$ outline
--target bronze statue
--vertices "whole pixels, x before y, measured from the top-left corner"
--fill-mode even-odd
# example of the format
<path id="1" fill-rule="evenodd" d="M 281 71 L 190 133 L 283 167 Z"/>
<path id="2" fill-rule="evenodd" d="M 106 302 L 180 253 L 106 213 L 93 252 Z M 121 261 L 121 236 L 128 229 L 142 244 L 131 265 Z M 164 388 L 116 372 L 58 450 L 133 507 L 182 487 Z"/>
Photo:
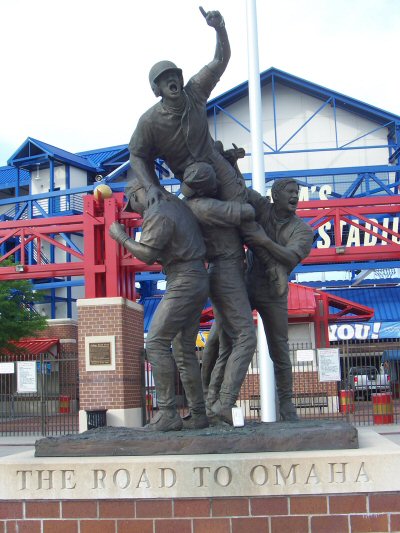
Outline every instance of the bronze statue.
<path id="1" fill-rule="evenodd" d="M 199 161 L 207 162 L 213 166 L 217 174 L 218 185 L 223 188 L 224 195 L 235 194 L 233 190 L 225 191 L 226 187 L 233 187 L 234 173 L 232 168 L 216 149 L 210 134 L 206 114 L 206 105 L 208 97 L 226 68 L 230 57 L 230 46 L 223 18 L 218 11 L 205 12 L 201 10 L 208 24 L 215 29 L 217 38 L 215 54 L 213 60 L 203 68 L 184 85 L 182 71 L 172 61 L 160 61 L 151 68 L 149 75 L 150 85 L 156 97 L 162 96 L 160 100 L 142 115 L 133 134 L 129 145 L 131 166 L 136 177 L 148 192 L 150 201 L 157 199 L 162 192 L 159 187 L 159 182 L 154 170 L 154 159 L 159 158 L 164 159 L 177 178 L 182 180 L 186 167 L 192 163 Z"/>
<path id="2" fill-rule="evenodd" d="M 295 179 L 285 179 L 275 180 L 271 190 L 273 203 L 253 191 L 251 200 L 256 212 L 256 219 L 264 229 L 269 239 L 268 250 L 271 255 L 270 268 L 266 272 L 264 263 L 251 251 L 247 252 L 247 265 L 246 280 L 250 302 L 253 309 L 257 310 L 261 317 L 266 335 L 271 358 L 273 362 L 276 386 L 278 395 L 280 416 L 282 420 L 293 421 L 298 419 L 296 409 L 291 400 L 293 394 L 292 375 L 292 366 L 289 355 L 288 336 L 288 276 L 295 266 L 309 254 L 312 246 L 313 234 L 311 227 L 296 215 L 296 211 L 299 197 L 299 186 Z M 277 280 L 284 280 L 278 284 Z"/>
<path id="3" fill-rule="evenodd" d="M 215 366 L 208 380 L 203 379 L 203 389 L 205 394 L 207 413 L 212 424 L 222 421 L 232 424 L 232 408 L 235 404 L 256 347 L 256 337 L 251 310 L 244 280 L 244 249 L 238 228 L 242 222 L 254 221 L 255 213 L 252 205 L 231 201 L 223 201 L 213 198 L 217 191 L 215 172 L 211 166 L 204 163 L 195 163 L 187 168 L 181 190 L 186 197 L 187 203 L 199 221 L 206 247 L 206 256 L 210 281 L 210 296 L 214 311 L 215 321 L 231 340 L 231 351 L 223 361 L 219 360 L 218 365 L 219 371 Z M 207 371 L 203 366 L 202 373 Z"/>
<path id="4" fill-rule="evenodd" d="M 183 182 L 192 164 L 201 162 L 212 167 L 216 175 L 218 199 L 246 203 L 248 191 L 241 173 L 228 161 L 210 135 L 206 111 L 207 100 L 226 68 L 230 57 L 230 47 L 223 17 L 218 11 L 205 12 L 201 7 L 200 9 L 209 26 L 215 29 L 217 38 L 215 54 L 213 60 L 196 74 L 184 85 L 181 69 L 170 61 L 160 61 L 151 68 L 149 75 L 150 84 L 155 96 L 162 98 L 141 116 L 129 144 L 131 166 L 134 175 L 147 191 L 149 203 L 157 202 L 164 193 L 154 170 L 154 160 L 158 158 L 164 160 L 177 178 Z M 266 247 L 266 242 L 261 242 L 262 234 L 258 225 L 253 221 L 241 223 L 240 230 L 245 243 L 249 246 L 261 243 Z M 259 257 L 262 257 L 262 250 L 259 250 Z"/>
<path id="5" fill-rule="evenodd" d="M 271 193 L 274 203 L 254 191 L 249 192 L 249 200 L 256 212 L 256 219 L 264 229 L 269 241 L 268 250 L 270 254 L 269 268 L 265 269 L 265 254 L 261 262 L 254 251 L 247 250 L 246 254 L 247 268 L 245 276 L 251 307 L 259 312 L 262 320 L 273 365 L 278 396 L 280 418 L 284 421 L 297 421 L 298 417 L 292 401 L 293 390 L 292 379 L 292 366 L 289 355 L 288 334 L 288 276 L 295 266 L 310 253 L 313 239 L 312 229 L 295 214 L 297 208 L 299 187 L 295 179 L 281 179 L 274 182 Z M 203 353 L 203 369 L 202 373 L 203 385 L 214 374 L 224 372 L 224 364 L 232 350 L 232 343 L 230 338 L 216 321 L 210 330 L 209 339 Z"/>
<path id="6" fill-rule="evenodd" d="M 161 186 L 154 170 L 154 159 L 163 159 L 182 184 L 182 191 L 189 190 L 194 197 L 187 201 L 201 222 L 207 246 L 207 257 L 210 262 L 211 295 L 221 335 L 229 345 L 211 373 L 209 384 L 206 380 L 208 414 L 232 423 L 231 412 L 255 349 L 255 337 L 251 311 L 243 280 L 243 242 L 254 251 L 247 257 L 260 264 L 260 272 L 256 269 L 247 276 L 251 286 L 253 276 L 261 274 L 265 283 L 272 284 L 277 299 L 287 296 L 287 273 L 281 266 L 281 262 L 286 265 L 287 258 L 282 259 L 277 250 L 276 234 L 272 235 L 264 224 L 262 200 L 246 188 L 245 181 L 236 164 L 238 157 L 243 157 L 245 150 L 236 148 L 224 152 L 221 143 L 215 143 L 209 132 L 206 109 L 207 100 L 226 68 L 230 57 L 230 47 L 224 21 L 219 11 L 206 12 L 199 8 L 207 23 L 216 30 L 217 43 L 213 60 L 184 84 L 182 72 L 172 61 L 160 61 L 151 68 L 149 75 L 150 84 L 155 96 L 162 98 L 141 116 L 129 144 L 131 166 L 134 177 L 135 190 L 142 191 L 148 206 L 145 212 L 146 231 L 142 235 L 141 243 L 164 252 L 166 244 L 175 242 L 170 231 L 167 238 L 159 227 L 148 222 L 150 215 L 163 213 L 168 205 L 178 205 Z M 147 350 L 155 362 L 155 374 L 161 387 L 166 386 L 157 370 L 161 366 L 154 348 L 167 352 L 167 343 L 179 337 L 177 328 L 168 329 L 168 336 L 164 334 L 159 315 L 170 324 L 164 309 L 168 308 L 166 302 L 153 320 L 155 325 L 147 339 Z M 203 411 L 194 400 L 190 406 L 191 416 L 185 423 L 190 427 L 199 427 L 206 424 Z M 198 325 L 198 305 L 203 296 L 193 297 L 196 293 L 194 285 L 188 284 L 188 298 L 194 307 L 191 334 Z M 189 233 L 183 217 L 174 219 L 178 251 L 185 241 L 183 235 Z M 138 244 L 117 235 L 114 227 L 115 238 L 122 239 L 124 246 L 142 259 L 136 252 Z M 217 203 L 225 221 L 215 229 L 216 217 L 214 207 Z M 164 302 L 172 301 L 169 295 L 174 287 L 167 269 L 167 291 Z M 248 202 L 254 203 L 261 225 L 253 218 L 253 211 Z M 166 267 L 164 256 L 151 255 L 151 260 L 158 260 Z M 213 180 L 211 191 L 203 189 L 211 175 Z M 162 399 L 161 405 L 175 410 L 174 404 Z M 198 266 L 199 286 L 203 284 L 203 270 Z M 179 369 L 188 381 L 189 370 Z M 178 255 L 177 263 L 184 262 L 185 254 Z M 179 328 L 183 327 L 183 317 L 178 314 Z M 178 294 L 179 303 L 185 299 L 181 290 Z M 205 194 L 212 194 L 216 198 L 204 198 Z M 156 340 L 159 334 L 164 335 L 163 340 Z"/>
<path id="7" fill-rule="evenodd" d="M 145 190 L 140 184 L 132 182 L 126 193 L 129 200 L 127 210 L 144 215 L 140 243 L 129 237 L 122 225 L 116 222 L 110 226 L 110 235 L 133 255 L 148 264 L 159 262 L 163 267 L 166 277 L 166 291 L 153 317 L 147 337 L 146 344 L 147 355 L 151 364 L 157 393 L 159 412 L 146 428 L 152 431 L 166 431 L 179 430 L 183 427 L 194 428 L 208 427 L 201 381 L 200 368 L 195 349 L 201 313 L 207 299 L 209 289 L 208 276 L 204 264 L 205 246 L 198 224 L 190 209 L 178 198 L 166 191 L 158 203 L 149 204 Z M 183 422 L 176 409 L 175 386 L 175 371 L 173 358 L 174 358 L 185 390 L 191 414 L 191 419 Z"/>

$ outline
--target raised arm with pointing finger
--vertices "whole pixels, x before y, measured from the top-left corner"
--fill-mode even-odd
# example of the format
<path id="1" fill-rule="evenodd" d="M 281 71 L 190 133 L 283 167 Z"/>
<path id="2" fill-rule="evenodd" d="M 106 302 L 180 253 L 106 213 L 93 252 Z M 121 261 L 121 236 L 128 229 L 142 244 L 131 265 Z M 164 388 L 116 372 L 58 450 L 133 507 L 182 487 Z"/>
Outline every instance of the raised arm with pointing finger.
<path id="1" fill-rule="evenodd" d="M 149 81 L 155 96 L 162 99 L 143 114 L 138 123 L 129 145 L 131 166 L 135 177 L 146 189 L 150 203 L 157 200 L 162 193 L 157 175 L 154 170 L 154 159 L 164 159 L 178 179 L 182 179 L 186 167 L 194 162 L 205 161 L 213 165 L 215 146 L 209 132 L 206 111 L 207 100 L 226 68 L 230 58 L 230 46 L 224 20 L 219 11 L 206 11 L 202 8 L 199 8 L 208 25 L 216 30 L 216 46 L 214 58 L 184 85 L 182 70 L 171 61 L 165 60 L 156 63 L 149 71 Z"/>
<path id="2" fill-rule="evenodd" d="M 225 70 L 229 61 L 231 54 L 230 46 L 228 36 L 226 31 L 224 19 L 223 18 L 219 11 L 209 11 L 207 14 L 201 6 L 199 9 L 205 18 L 208 25 L 212 27 L 216 30 L 217 40 L 215 54 L 213 61 L 207 66 L 211 69 L 220 77 Z"/>
<path id="3" fill-rule="evenodd" d="M 162 98 L 141 116 L 129 144 L 131 166 L 135 178 L 146 190 L 147 200 L 150 205 L 157 202 L 165 195 L 165 191 L 160 185 L 154 170 L 154 159 L 164 160 L 175 176 L 182 182 L 188 176 L 197 175 L 199 168 L 207 164 L 216 175 L 217 189 L 217 199 L 224 201 L 235 201 L 243 204 L 247 202 L 248 193 L 244 179 L 237 167 L 229 162 L 210 134 L 207 113 L 207 100 L 226 68 L 230 57 L 230 47 L 223 17 L 219 11 L 205 11 L 199 8 L 208 25 L 216 30 L 216 48 L 214 58 L 184 85 L 182 70 L 169 60 L 164 60 L 157 63 L 150 69 L 149 81 L 155 96 Z M 265 249 L 269 243 L 262 228 L 255 221 L 241 225 L 240 229 L 243 240 L 249 246 L 254 246 L 256 242 L 261 246 L 260 240 L 265 236 Z"/>

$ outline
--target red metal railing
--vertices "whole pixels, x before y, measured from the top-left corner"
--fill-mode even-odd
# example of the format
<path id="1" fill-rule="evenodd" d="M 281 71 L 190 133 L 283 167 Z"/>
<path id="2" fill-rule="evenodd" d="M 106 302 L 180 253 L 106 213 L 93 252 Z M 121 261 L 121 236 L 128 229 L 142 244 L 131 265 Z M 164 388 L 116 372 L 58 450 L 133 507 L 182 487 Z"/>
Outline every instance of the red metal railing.
<path id="1" fill-rule="evenodd" d="M 108 229 L 115 220 L 123 223 L 132 236 L 142 223 L 138 214 L 127 213 L 122 210 L 124 202 L 123 193 L 114 193 L 111 198 L 98 203 L 92 195 L 84 196 L 84 211 L 82 215 L 78 215 L 30 220 L 9 221 L 0 223 L 0 247 L 7 242 L 7 252 L 0 256 L 0 267 L 7 258 L 13 256 L 17 264 L 0 268 L 0 280 L 50 278 L 70 276 L 85 276 L 86 298 L 121 296 L 135 300 L 135 276 L 136 272 L 160 271 L 160 265 L 148 266 L 124 251 L 108 234 Z M 299 203 L 297 214 L 309 222 L 316 233 L 330 223 L 329 241 L 321 242 L 320 234 L 315 246 L 303 263 L 308 264 L 336 263 L 381 260 L 400 260 L 400 234 L 398 230 L 400 211 L 400 196 L 362 198 L 363 206 L 358 199 L 322 200 Z M 365 246 L 354 237 L 358 231 L 360 236 L 369 235 L 370 241 L 377 238 L 377 244 Z M 353 237 L 350 243 L 344 239 L 344 227 L 353 228 Z M 381 216 L 397 222 L 388 227 L 373 218 Z M 49 254 L 42 251 L 52 249 L 53 259 L 49 261 Z"/>

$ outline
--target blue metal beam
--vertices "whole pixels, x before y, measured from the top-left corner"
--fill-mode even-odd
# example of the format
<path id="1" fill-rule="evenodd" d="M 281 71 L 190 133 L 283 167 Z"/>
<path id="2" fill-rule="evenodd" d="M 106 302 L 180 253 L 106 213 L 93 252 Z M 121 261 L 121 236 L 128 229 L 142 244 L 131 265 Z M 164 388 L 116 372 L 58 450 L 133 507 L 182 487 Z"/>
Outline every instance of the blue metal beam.
<path id="1" fill-rule="evenodd" d="M 400 268 L 400 260 L 398 261 L 377 261 L 353 263 L 329 264 L 311 264 L 303 265 L 301 264 L 296 267 L 292 273 L 292 276 L 297 273 L 330 272 L 335 271 L 339 272 L 344 271 L 360 270 L 377 269 Z"/>
<path id="2" fill-rule="evenodd" d="M 292 135 L 283 143 L 277 151 L 277 152 L 282 153 L 282 148 L 292 140 L 305 126 L 331 102 L 331 98 L 330 98 L 320 106 Z"/>
<path id="3" fill-rule="evenodd" d="M 33 288 L 36 290 L 46 290 L 69 287 L 73 287 L 84 286 L 84 279 L 72 279 L 70 280 L 63 280 L 41 283 L 37 282 L 33 283 Z"/>
<path id="4" fill-rule="evenodd" d="M 393 125 L 398 124 L 400 120 L 399 116 L 327 88 L 287 73 L 273 67 L 261 73 L 260 77 L 262 86 L 266 86 L 274 80 L 275 84 L 279 83 L 285 86 L 314 97 L 321 100 L 331 97 L 335 99 L 337 108 L 340 108 L 381 124 L 392 121 Z M 246 81 L 237 86 L 209 101 L 207 105 L 207 110 L 211 114 L 215 105 L 224 106 L 229 106 L 248 95 L 248 82 Z"/>
<path id="5" fill-rule="evenodd" d="M 333 167 L 314 169 L 303 169 L 283 171 L 276 171 L 266 172 L 266 176 L 271 179 L 282 177 L 318 176 L 335 175 L 358 174 L 371 172 L 371 173 L 394 172 L 400 172 L 400 165 L 377 165 L 375 166 L 340 167 Z M 252 174 L 246 174 L 250 176 Z"/>
<path id="6" fill-rule="evenodd" d="M 318 288 L 322 287 L 327 290 L 330 288 L 343 288 L 347 287 L 351 290 L 353 281 L 349 280 L 327 280 L 325 281 L 301 281 L 301 285 L 304 285 L 309 287 Z M 372 280 L 370 279 L 364 280 L 357 285 L 358 288 L 364 287 L 368 287 L 374 285 L 384 285 L 382 286 L 391 285 L 400 285 L 400 278 L 381 279 L 377 278 Z"/>

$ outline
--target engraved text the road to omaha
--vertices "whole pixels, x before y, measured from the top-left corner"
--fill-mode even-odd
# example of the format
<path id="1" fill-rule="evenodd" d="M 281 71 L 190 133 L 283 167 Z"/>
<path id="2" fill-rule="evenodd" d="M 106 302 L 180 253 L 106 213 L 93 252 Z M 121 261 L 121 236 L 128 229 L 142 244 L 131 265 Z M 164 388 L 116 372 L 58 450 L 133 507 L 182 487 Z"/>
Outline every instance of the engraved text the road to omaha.
<path id="1" fill-rule="evenodd" d="M 301 485 L 305 486 L 325 484 L 367 483 L 371 481 L 365 462 L 329 462 L 316 464 L 309 462 L 285 464 L 259 464 L 249 465 L 244 469 L 237 469 L 231 466 L 222 465 L 216 466 L 201 466 L 191 465 L 184 468 L 160 467 L 152 466 L 148 467 L 116 468 L 91 468 L 85 471 L 85 487 L 95 491 L 100 491 L 116 489 L 129 492 L 146 489 L 150 490 L 176 488 L 182 483 L 186 487 L 191 485 L 193 489 L 207 487 L 229 487 L 236 484 L 240 485 L 247 482 L 251 486 L 256 487 L 275 486 L 292 486 Z M 72 491 L 77 490 L 82 479 L 76 469 L 16 469 L 17 491 L 38 491 L 57 490 Z"/>

